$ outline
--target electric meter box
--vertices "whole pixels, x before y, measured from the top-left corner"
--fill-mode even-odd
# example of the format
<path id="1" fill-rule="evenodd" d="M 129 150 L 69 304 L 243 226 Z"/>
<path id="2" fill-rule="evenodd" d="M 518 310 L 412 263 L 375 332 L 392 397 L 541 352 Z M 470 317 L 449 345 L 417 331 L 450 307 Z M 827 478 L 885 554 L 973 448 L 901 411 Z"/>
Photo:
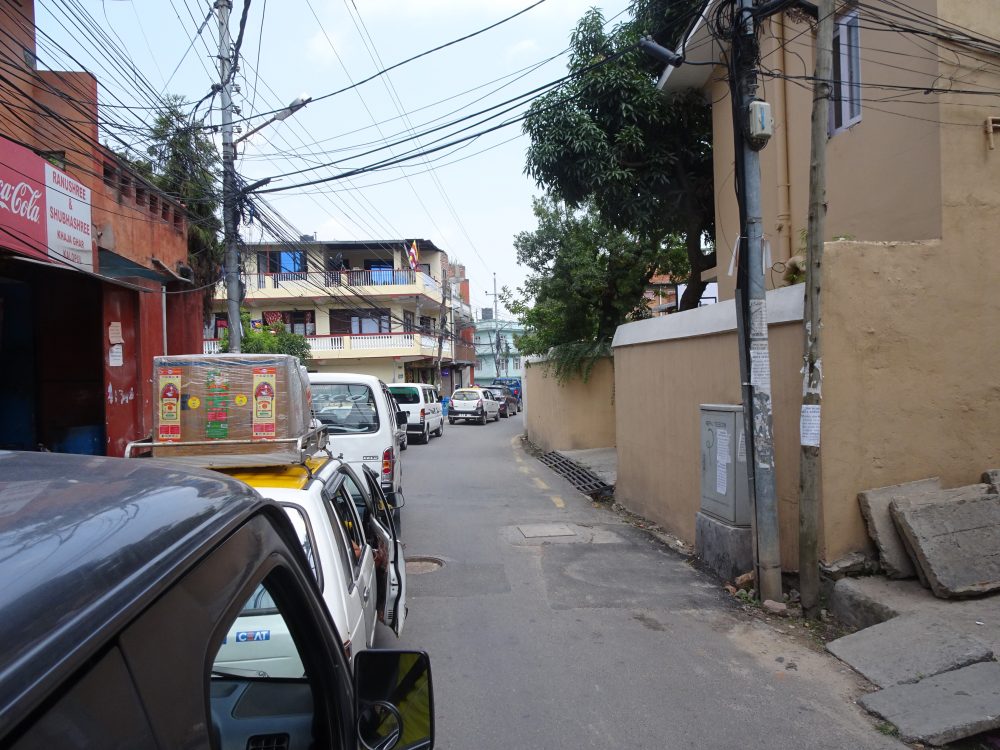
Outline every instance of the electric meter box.
<path id="1" fill-rule="evenodd" d="M 701 512 L 732 526 L 749 528 L 751 521 L 751 511 L 748 495 L 747 452 L 742 406 L 705 404 L 700 406 L 701 444 Z"/>
<path id="2" fill-rule="evenodd" d="M 748 112 L 749 118 L 749 129 L 751 138 L 768 140 L 773 134 L 774 122 L 769 102 L 755 100 L 750 103 Z"/>

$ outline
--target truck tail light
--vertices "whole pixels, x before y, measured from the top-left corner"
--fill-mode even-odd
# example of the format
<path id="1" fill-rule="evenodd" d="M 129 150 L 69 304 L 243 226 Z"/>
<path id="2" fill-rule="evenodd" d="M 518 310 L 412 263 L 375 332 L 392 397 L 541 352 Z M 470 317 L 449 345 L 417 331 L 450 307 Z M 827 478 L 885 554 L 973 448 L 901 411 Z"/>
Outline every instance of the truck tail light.
<path id="1" fill-rule="evenodd" d="M 477 401 L 476 408 L 479 409 L 483 408 L 483 399 L 478 399 Z"/>
<path id="2" fill-rule="evenodd" d="M 388 448 L 384 450 L 382 457 L 382 477 L 392 477 L 393 473 L 393 464 L 392 449 Z"/>
<path id="3" fill-rule="evenodd" d="M 421 407 L 419 415 L 420 416 L 420 420 L 422 423 L 425 419 L 426 415 L 426 410 L 422 408 Z"/>
<path id="4" fill-rule="evenodd" d="M 347 660 L 350 664 L 353 652 L 352 643 L 351 639 L 346 639 L 343 644 L 344 653 Z"/>

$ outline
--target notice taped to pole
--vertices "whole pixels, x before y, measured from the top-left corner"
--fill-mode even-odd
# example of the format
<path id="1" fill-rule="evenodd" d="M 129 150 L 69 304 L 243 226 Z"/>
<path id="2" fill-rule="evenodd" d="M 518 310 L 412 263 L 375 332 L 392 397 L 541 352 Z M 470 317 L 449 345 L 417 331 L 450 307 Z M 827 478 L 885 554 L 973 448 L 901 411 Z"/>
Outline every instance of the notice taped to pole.
<path id="1" fill-rule="evenodd" d="M 820 447 L 820 442 L 821 421 L 820 417 L 821 405 L 804 404 L 801 408 L 800 421 L 800 445 L 810 447 Z"/>
<path id="2" fill-rule="evenodd" d="M 750 347 L 751 383 L 756 391 L 770 395 L 771 391 L 771 376 L 768 347 L 768 342 L 764 341 L 752 341 Z"/>

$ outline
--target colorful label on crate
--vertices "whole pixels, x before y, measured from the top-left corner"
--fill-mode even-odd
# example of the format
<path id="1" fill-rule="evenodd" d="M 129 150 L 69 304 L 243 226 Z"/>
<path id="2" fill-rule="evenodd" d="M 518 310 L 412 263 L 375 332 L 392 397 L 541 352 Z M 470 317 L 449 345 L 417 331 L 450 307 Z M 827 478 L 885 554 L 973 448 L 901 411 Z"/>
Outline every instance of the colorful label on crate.
<path id="1" fill-rule="evenodd" d="M 229 439 L 229 381 L 221 370 L 209 370 L 206 377 L 206 418 L 205 437 L 210 440 L 221 439 Z"/>
<path id="2" fill-rule="evenodd" d="M 158 442 L 179 442 L 181 438 L 181 427 L 180 423 L 181 409 L 181 391 L 182 377 L 181 370 L 177 368 L 158 368 L 159 420 L 157 438 Z"/>
<path id="3" fill-rule="evenodd" d="M 252 440 L 276 438 L 276 405 L 275 401 L 276 389 L 276 367 L 258 367 L 253 369 L 253 389 Z"/>

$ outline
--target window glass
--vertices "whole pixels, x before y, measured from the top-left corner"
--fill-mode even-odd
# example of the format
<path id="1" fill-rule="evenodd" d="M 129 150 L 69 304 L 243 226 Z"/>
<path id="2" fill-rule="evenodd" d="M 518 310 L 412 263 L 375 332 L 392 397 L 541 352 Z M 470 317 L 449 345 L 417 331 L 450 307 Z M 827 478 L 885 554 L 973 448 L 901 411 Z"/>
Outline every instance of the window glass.
<path id="1" fill-rule="evenodd" d="M 379 431 L 380 423 L 374 393 L 366 384 L 312 384 L 311 388 L 315 415 L 330 433 L 342 434 L 365 433 L 373 433 Z"/>
<path id="2" fill-rule="evenodd" d="M 266 579 L 253 592 L 227 631 L 213 661 L 212 671 L 214 677 L 221 678 L 226 676 L 262 678 L 301 678 L 305 676 L 305 671 L 298 647 L 284 615 L 277 605 L 271 591 L 271 586 Z"/>
<path id="3" fill-rule="evenodd" d="M 832 87 L 828 128 L 830 134 L 854 125 L 861 119 L 860 28 L 858 11 L 854 10 L 836 19 L 834 28 L 833 45 L 833 64 Z"/>
<path id="4" fill-rule="evenodd" d="M 452 399 L 458 401 L 474 401 L 482 397 L 478 392 L 469 390 L 458 390 L 453 393 Z"/>
<path id="5" fill-rule="evenodd" d="M 417 388 L 406 386 L 390 386 L 389 390 L 395 398 L 397 403 L 411 405 L 420 403 L 420 396 Z"/>
<path id="6" fill-rule="evenodd" d="M 363 528 L 352 496 L 342 486 L 335 491 L 325 491 L 323 497 L 325 502 L 332 513 L 337 525 L 344 534 L 348 548 L 351 568 L 357 572 L 360 566 L 365 544 Z"/>

